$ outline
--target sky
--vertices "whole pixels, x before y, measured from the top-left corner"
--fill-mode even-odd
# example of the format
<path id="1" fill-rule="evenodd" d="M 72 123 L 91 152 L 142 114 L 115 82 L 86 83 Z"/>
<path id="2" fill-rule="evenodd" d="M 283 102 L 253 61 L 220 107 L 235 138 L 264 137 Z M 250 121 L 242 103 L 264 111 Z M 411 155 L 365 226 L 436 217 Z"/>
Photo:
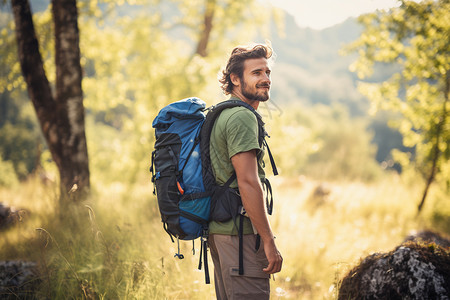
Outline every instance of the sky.
<path id="1" fill-rule="evenodd" d="M 399 0 L 269 0 L 273 5 L 282 8 L 295 17 L 297 24 L 301 27 L 309 27 L 315 29 L 323 29 L 345 21 L 348 17 L 356 17 L 362 14 L 375 11 L 378 9 L 388 9 L 399 5 Z"/>

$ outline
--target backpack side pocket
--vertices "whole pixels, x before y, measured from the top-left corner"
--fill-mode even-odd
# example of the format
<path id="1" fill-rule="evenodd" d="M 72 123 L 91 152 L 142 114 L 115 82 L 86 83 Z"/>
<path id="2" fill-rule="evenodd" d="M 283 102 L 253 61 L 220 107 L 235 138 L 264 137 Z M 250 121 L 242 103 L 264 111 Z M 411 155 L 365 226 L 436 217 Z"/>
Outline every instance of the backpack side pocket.
<path id="1" fill-rule="evenodd" d="M 177 178 L 179 175 L 179 160 L 181 148 L 181 140 L 177 134 L 166 133 L 159 136 L 155 145 L 155 181 L 158 204 L 161 215 L 162 221 L 165 225 L 166 230 L 171 234 L 182 239 L 185 234 L 181 228 L 179 220 L 180 216 L 179 209 L 179 204 L 181 197 L 177 184 Z"/>
<path id="2" fill-rule="evenodd" d="M 211 198 L 211 212 L 210 216 L 211 220 L 219 222 L 224 222 L 236 217 L 239 213 L 239 209 L 242 205 L 242 201 L 240 195 L 236 189 L 231 188 L 227 186 L 216 186 L 213 194 Z"/>

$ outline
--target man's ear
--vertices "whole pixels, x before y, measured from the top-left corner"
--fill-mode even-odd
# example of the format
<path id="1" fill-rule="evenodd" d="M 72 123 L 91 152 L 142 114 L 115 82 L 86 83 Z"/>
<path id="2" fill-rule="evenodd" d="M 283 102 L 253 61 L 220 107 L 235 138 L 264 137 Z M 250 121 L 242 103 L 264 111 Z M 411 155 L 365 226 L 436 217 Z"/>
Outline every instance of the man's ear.
<path id="1" fill-rule="evenodd" d="M 234 86 L 239 86 L 241 82 L 240 83 L 240 79 L 238 75 L 234 73 L 231 73 L 230 76 L 231 82 L 232 82 Z"/>

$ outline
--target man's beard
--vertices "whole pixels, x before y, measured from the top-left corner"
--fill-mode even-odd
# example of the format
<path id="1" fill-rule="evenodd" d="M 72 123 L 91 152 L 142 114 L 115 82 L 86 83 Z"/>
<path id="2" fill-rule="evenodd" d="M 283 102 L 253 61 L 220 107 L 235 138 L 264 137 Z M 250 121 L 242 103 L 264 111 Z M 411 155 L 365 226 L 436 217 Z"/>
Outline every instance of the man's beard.
<path id="1" fill-rule="evenodd" d="M 258 85 L 256 86 L 255 91 L 254 93 L 246 88 L 248 87 L 244 80 L 242 85 L 241 92 L 247 99 L 253 100 L 261 102 L 265 102 L 269 100 L 269 90 L 267 90 L 267 93 L 258 93 L 257 87 L 262 86 L 269 86 L 264 84 Z"/>

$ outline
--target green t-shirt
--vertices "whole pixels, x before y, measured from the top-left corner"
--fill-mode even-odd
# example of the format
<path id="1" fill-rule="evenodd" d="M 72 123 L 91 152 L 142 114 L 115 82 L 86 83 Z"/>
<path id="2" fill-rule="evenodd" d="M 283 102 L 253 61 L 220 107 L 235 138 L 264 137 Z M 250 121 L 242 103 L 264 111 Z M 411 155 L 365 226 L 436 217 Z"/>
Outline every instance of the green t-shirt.
<path id="1" fill-rule="evenodd" d="M 258 166 L 258 174 L 261 180 L 264 178 L 265 174 L 263 169 L 264 165 L 263 161 L 264 151 L 259 145 L 258 138 L 258 125 L 256 116 L 248 109 L 244 107 L 234 107 L 223 111 L 217 119 L 213 127 L 211 135 L 210 153 L 212 168 L 217 182 L 222 186 L 230 178 L 234 171 L 231 161 L 231 157 L 239 153 L 256 149 L 258 153 L 263 152 L 259 155 Z M 237 227 L 231 220 L 226 222 L 219 222 L 211 221 L 209 225 L 209 230 L 211 234 L 218 234 L 237 235 Z M 244 234 L 250 234 L 254 232 L 249 218 L 245 217 L 244 222 Z M 229 187 L 237 188 L 237 181 L 235 180 Z M 236 220 L 236 225 L 238 225 L 240 215 Z M 233 100 L 239 100 L 232 97 Z"/>

